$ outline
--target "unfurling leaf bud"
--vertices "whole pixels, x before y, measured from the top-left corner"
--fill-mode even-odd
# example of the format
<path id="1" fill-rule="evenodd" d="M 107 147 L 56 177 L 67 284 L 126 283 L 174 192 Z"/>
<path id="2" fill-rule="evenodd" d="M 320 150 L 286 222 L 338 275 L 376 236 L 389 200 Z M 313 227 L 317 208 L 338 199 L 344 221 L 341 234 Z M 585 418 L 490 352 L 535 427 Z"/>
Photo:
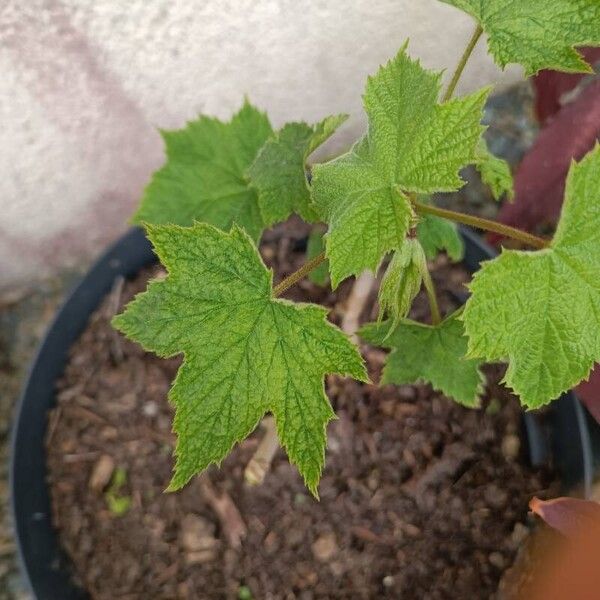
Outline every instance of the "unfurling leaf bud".
<path id="1" fill-rule="evenodd" d="M 393 322 L 390 331 L 394 330 L 401 319 L 406 317 L 416 296 L 420 290 L 424 272 L 427 268 L 426 256 L 420 243 L 416 238 L 407 238 L 401 248 L 395 252 L 389 264 L 380 286 L 378 299 L 380 307 L 379 320 L 387 313 L 391 316 Z"/>

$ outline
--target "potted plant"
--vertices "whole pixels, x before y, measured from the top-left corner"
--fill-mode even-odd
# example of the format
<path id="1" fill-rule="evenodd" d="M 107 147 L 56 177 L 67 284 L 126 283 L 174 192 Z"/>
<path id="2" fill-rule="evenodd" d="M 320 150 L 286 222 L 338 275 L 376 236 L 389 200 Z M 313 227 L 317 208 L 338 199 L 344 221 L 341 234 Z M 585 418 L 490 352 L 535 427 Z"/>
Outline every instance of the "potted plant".
<path id="1" fill-rule="evenodd" d="M 367 82 L 364 99 L 369 131 L 344 155 L 308 169 L 307 158 L 346 118 L 331 116 L 317 124 L 291 123 L 274 132 L 267 117 L 247 101 L 229 123 L 203 116 L 180 131 L 164 133 L 168 161 L 152 178 L 133 221 L 144 229 L 166 273 L 153 273 L 147 290 L 119 309 L 150 276 L 113 293 L 114 326 L 146 349 L 164 357 L 183 356 L 183 362 L 140 366 L 140 350 L 94 324 L 108 321 L 106 306 L 86 331 L 92 365 L 73 356 L 60 387 L 59 404 L 46 430 L 43 419 L 25 421 L 36 393 L 52 397 L 51 387 L 62 369 L 64 355 L 44 356 L 46 377 L 36 361 L 17 427 L 13 465 L 14 508 L 27 571 L 43 583 L 35 589 L 41 599 L 78 594 L 46 560 L 57 551 L 53 539 L 34 546 L 24 532 L 50 526 L 45 481 L 36 481 L 35 494 L 44 500 L 40 511 L 23 510 L 24 471 L 44 472 L 39 455 L 28 457 L 26 444 L 47 437 L 51 478 L 68 462 L 74 476 L 84 473 L 88 488 L 105 508 L 96 533 L 137 506 L 138 515 L 155 502 L 154 488 L 141 482 L 137 497 L 133 479 L 103 451 L 119 436 L 105 409 L 124 422 L 130 401 L 136 434 L 126 446 L 136 457 L 145 447 L 139 431 L 148 433 L 138 411 L 154 421 L 153 442 L 168 448 L 171 442 L 153 394 L 164 396 L 164 374 L 178 372 L 168 395 L 174 408 L 175 468 L 167 491 L 179 491 L 182 504 L 156 523 L 148 521 L 141 546 L 157 538 L 159 551 L 169 553 L 169 541 L 180 541 L 185 564 L 197 566 L 199 579 L 179 581 L 164 596 L 194 597 L 221 572 L 235 572 L 241 537 L 257 535 L 266 554 L 303 548 L 347 585 L 343 593 L 370 596 L 425 586 L 433 576 L 418 565 L 406 581 L 398 575 L 353 580 L 343 563 L 369 555 L 364 546 L 388 549 L 420 538 L 421 528 L 398 517 L 401 505 L 387 506 L 387 492 L 373 493 L 381 483 L 405 485 L 406 504 L 430 513 L 441 541 L 452 532 L 449 515 L 433 516 L 436 485 L 463 485 L 465 472 L 476 482 L 485 475 L 471 470 L 478 450 L 489 448 L 493 461 L 484 468 L 490 477 L 499 458 L 524 487 L 541 481 L 527 478 L 515 461 L 515 414 L 496 400 L 498 371 L 484 371 L 484 362 L 508 362 L 503 381 L 529 409 L 544 406 L 587 377 L 598 357 L 598 258 L 600 149 L 572 166 L 561 221 L 552 241 L 489 220 L 439 208 L 431 195 L 461 188 L 460 168 L 474 163 L 497 196 L 512 195 L 509 166 L 490 154 L 483 139 L 482 112 L 489 88 L 462 98 L 452 98 L 462 72 L 483 32 L 488 34 L 490 53 L 501 66 L 517 61 L 530 75 L 545 67 L 572 71 L 589 69 L 572 46 L 600 42 L 600 9 L 596 2 L 563 0 L 540 13 L 538 0 L 522 2 L 447 0 L 473 16 L 478 23 L 448 87 L 441 93 L 440 74 L 426 70 L 409 56 L 407 44 Z M 260 493 L 246 509 L 257 530 L 249 534 L 223 483 L 217 493 L 207 476 L 195 477 L 212 464 L 220 465 L 237 443 L 251 460 L 245 478 L 262 480 L 279 441 L 312 495 L 318 498 L 329 423 L 335 416 L 323 386 L 324 377 L 337 374 L 360 382 L 344 384 L 329 377 L 329 389 L 348 426 L 385 415 L 408 431 L 386 430 L 405 461 L 397 473 L 383 468 L 398 455 L 381 451 L 373 431 L 357 438 L 372 460 L 355 472 L 343 462 L 357 451 L 343 444 L 350 438 L 338 430 L 336 464 L 353 478 L 325 491 L 352 514 L 364 516 L 380 508 L 389 520 L 374 530 L 359 523 L 350 526 L 346 545 L 338 543 L 334 522 L 309 540 L 277 511 L 273 498 L 298 507 L 309 501 L 284 465 L 274 473 L 284 483 L 270 491 L 269 514 L 261 513 Z M 149 247 L 137 232 L 125 237 L 95 269 L 90 288 L 80 288 L 70 303 L 81 302 L 85 321 L 117 273 L 130 277 L 150 261 Z M 54 513 L 72 560 L 82 555 L 93 570 L 100 538 L 78 538 L 88 525 L 89 515 L 64 511 L 76 492 L 84 495 L 81 482 L 61 485 L 53 479 Z M 504 235 L 528 249 L 504 251 L 475 274 L 465 305 L 459 291 L 465 277 L 435 256 L 441 251 L 460 260 L 466 239 L 470 266 L 486 257 L 481 245 L 455 227 L 456 222 Z M 297 301 L 320 297 L 329 308 L 341 300 L 360 311 L 380 265 L 386 266 L 378 291 L 379 318 L 359 329 L 368 365 L 359 352 L 353 324 L 340 329 L 327 319 L 327 309 Z M 262 258 L 257 245 L 264 231 L 296 213 L 307 223 L 325 223 L 327 234 L 310 234 L 310 258 L 296 270 L 277 253 L 282 237 L 288 250 L 295 240 L 289 225 L 263 237 Z M 509 515 L 511 527 L 518 523 L 510 497 L 492 481 L 480 514 L 470 524 L 484 548 L 490 510 Z M 452 575 L 475 583 L 496 581 L 507 566 L 507 553 L 475 548 L 486 559 Z M 62 428 L 74 398 L 86 428 L 77 433 L 84 444 L 90 430 L 102 430 L 104 447 L 90 441 L 91 470 Z M 412 389 L 406 403 L 380 394 L 370 382 L 381 373 L 382 350 L 390 350 L 381 379 L 384 384 L 428 384 L 425 410 Z M 124 590 L 97 590 L 86 580 L 90 595 L 129 593 L 147 567 L 141 551 L 139 569 L 114 564 L 112 582 Z M 248 558 L 235 590 L 222 581 L 212 594 L 251 597 L 261 580 L 260 568 Z M 579 471 L 589 470 L 589 448 L 577 403 L 561 400 L 581 439 Z M 83 324 L 60 315 L 45 345 L 74 341 Z M 297 284 L 326 263 L 333 292 L 298 291 Z M 301 564 L 290 586 L 300 595 L 324 579 L 320 570 Z M 85 388 L 94 377 L 94 364 L 109 365 L 102 378 L 113 381 L 110 393 L 90 399 Z M 416 421 L 437 415 L 446 424 L 428 440 L 413 429 Z M 218 518 L 219 533 L 190 498 L 199 492 Z M 242 445 L 266 414 L 263 440 Z M 292 271 L 276 284 L 265 260 Z M 457 524 L 466 513 L 465 497 L 454 502 Z M 439 576 L 458 560 L 448 549 L 449 563 L 439 562 Z M 224 470 L 239 474 L 241 459 L 231 459 Z M 264 526 L 275 513 L 282 521 L 265 534 Z M 436 267 L 459 283 L 456 288 L 436 274 Z M 396 551 L 396 564 L 407 564 L 405 550 Z M 211 570 L 199 568 L 219 555 L 219 564 Z M 168 581 L 169 565 L 152 577 Z M 332 595 L 331 588 L 315 588 L 316 595 Z M 458 403 L 441 402 L 432 389 Z M 293 220 L 303 237 L 309 229 Z M 482 406 L 486 413 L 465 411 Z M 358 277 L 352 290 L 346 280 Z M 475 446 L 464 445 L 470 434 Z"/>

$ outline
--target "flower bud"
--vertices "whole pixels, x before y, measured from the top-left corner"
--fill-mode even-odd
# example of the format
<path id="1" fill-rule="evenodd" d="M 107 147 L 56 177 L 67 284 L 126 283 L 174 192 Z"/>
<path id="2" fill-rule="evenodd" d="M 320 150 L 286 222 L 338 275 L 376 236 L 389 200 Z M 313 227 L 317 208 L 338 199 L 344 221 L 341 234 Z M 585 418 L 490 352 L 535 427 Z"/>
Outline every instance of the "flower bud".
<path id="1" fill-rule="evenodd" d="M 424 272 L 427 268 L 426 256 L 420 243 L 416 238 L 407 238 L 401 248 L 395 252 L 389 264 L 380 286 L 378 299 L 380 308 L 379 319 L 380 321 L 385 313 L 391 316 L 393 321 L 389 332 L 394 330 L 401 319 L 406 317 L 412 305 L 414 299 L 420 290 Z"/>

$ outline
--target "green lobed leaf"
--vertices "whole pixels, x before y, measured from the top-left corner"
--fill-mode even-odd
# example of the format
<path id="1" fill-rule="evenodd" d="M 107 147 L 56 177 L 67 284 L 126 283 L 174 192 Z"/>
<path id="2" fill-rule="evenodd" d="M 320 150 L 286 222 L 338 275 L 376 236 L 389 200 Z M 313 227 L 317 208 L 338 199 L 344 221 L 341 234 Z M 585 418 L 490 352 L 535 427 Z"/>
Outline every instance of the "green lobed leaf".
<path id="1" fill-rule="evenodd" d="M 591 46 L 600 45 L 600 1 L 591 0 L 440 0 L 462 10 L 473 16 L 480 24 L 488 36 L 489 49 L 497 64 L 504 68 L 507 64 L 516 63 L 523 65 L 527 76 L 533 75 L 542 69 L 549 69 L 570 72 L 592 72 L 591 67 L 574 48 L 578 46 Z"/>
<path id="2" fill-rule="evenodd" d="M 464 255 L 464 242 L 458 231 L 457 226 L 452 222 L 433 215 L 426 214 L 419 217 L 419 221 L 416 229 L 417 237 L 422 246 L 426 256 L 430 260 L 434 259 L 440 251 L 445 251 L 452 260 L 457 262 L 463 259 Z"/>
<path id="3" fill-rule="evenodd" d="M 476 151 L 477 157 L 477 161 L 475 165 L 481 176 L 483 183 L 489 187 L 495 200 L 500 200 L 505 197 L 510 201 L 514 201 L 514 186 L 513 179 L 509 164 L 504 160 L 493 155 L 489 150 L 485 141 L 482 137 Z"/>
<path id="4" fill-rule="evenodd" d="M 556 234 L 549 248 L 536 252 L 505 251 L 498 257 L 483 264 L 470 286 L 472 294 L 467 303 L 463 318 L 469 339 L 469 356 L 484 358 L 491 361 L 509 361 L 505 382 L 519 395 L 523 404 L 531 408 L 546 404 L 588 376 L 594 362 L 600 360 L 600 179 L 600 147 L 596 148 L 578 164 L 573 164 L 569 173 L 561 217 Z"/>
<path id="5" fill-rule="evenodd" d="M 401 320 L 405 318 L 409 312 L 413 302 L 420 290 L 423 280 L 423 275 L 428 268 L 424 251 L 418 240 L 413 238 L 406 238 L 401 248 L 395 252 L 388 266 L 379 288 L 378 301 L 380 306 L 379 321 L 383 318 L 383 314 L 392 315 L 392 322 L 391 329 L 395 328 Z"/>
<path id="6" fill-rule="evenodd" d="M 310 232 L 307 244 L 306 255 L 306 260 L 309 261 L 325 251 L 324 235 L 326 230 L 322 225 L 316 225 Z M 328 285 L 329 277 L 329 268 L 328 261 L 324 260 L 318 267 L 314 269 L 308 274 L 308 278 L 317 285 L 322 286 Z"/>
<path id="7" fill-rule="evenodd" d="M 234 223 L 242 227 L 256 240 L 260 237 L 265 225 L 259 209 L 257 192 L 248 185 L 245 173 L 273 131 L 266 115 L 245 101 L 239 112 L 227 123 L 205 116 L 201 116 L 181 130 L 161 132 L 165 143 L 167 160 L 164 166 L 155 173 L 145 191 L 140 205 L 133 218 L 134 223 L 191 225 L 196 220 L 208 223 L 227 231 Z"/>
<path id="8" fill-rule="evenodd" d="M 414 215 L 406 192 L 429 193 L 440 191 L 454 191 L 464 184 L 458 174 L 459 169 L 475 161 L 475 147 L 483 131 L 480 121 L 488 90 L 482 90 L 470 96 L 442 104 L 437 103 L 440 87 L 440 74 L 423 69 L 419 62 L 409 59 L 405 45 L 395 58 L 379 69 L 376 75 L 368 79 L 364 100 L 369 122 L 368 133 L 347 153 L 325 164 L 314 166 L 311 190 L 314 202 L 322 218 L 329 223 L 329 231 L 326 237 L 326 249 L 334 288 L 347 276 L 360 274 L 365 268 L 375 272 L 385 253 L 401 247 Z"/>
<path id="9" fill-rule="evenodd" d="M 386 362 L 382 377 L 382 384 L 412 384 L 423 381 L 429 383 L 436 389 L 466 407 L 475 408 L 480 406 L 480 396 L 483 392 L 484 376 L 479 369 L 483 361 L 465 358 L 467 343 L 462 323 L 452 314 L 436 326 L 425 325 L 411 320 L 404 320 L 396 328 L 389 320 L 380 324 L 373 323 L 365 325 L 359 332 L 360 337 L 366 341 L 392 350 Z"/>
<path id="10" fill-rule="evenodd" d="M 298 213 L 305 221 L 314 222 L 319 220 L 317 214 L 311 204 L 310 195 L 306 174 L 306 159 L 319 146 L 326 141 L 347 118 L 347 115 L 329 116 L 313 126 L 300 122 L 288 123 L 273 137 L 265 143 L 247 172 L 251 185 L 257 190 L 259 204 L 263 219 L 267 225 L 286 220 L 292 212 Z"/>
<path id="11" fill-rule="evenodd" d="M 213 463 L 219 464 L 235 443 L 245 438 L 268 410 L 274 414 L 279 437 L 291 461 L 296 464 L 310 490 L 315 495 L 323 466 L 327 422 L 335 416 L 324 391 L 323 376 L 328 373 L 346 374 L 366 382 L 367 375 L 359 352 L 346 335 L 326 320 L 327 309 L 309 304 L 298 304 L 272 297 L 272 271 L 267 270 L 249 236 L 237 226 L 228 234 L 206 224 L 197 223 L 191 228 L 168 225 L 148 227 L 148 235 L 168 274 L 166 280 L 150 282 L 146 292 L 138 295 L 114 321 L 115 327 L 147 349 L 165 357 L 183 353 L 184 360 L 169 395 L 176 408 L 174 430 L 177 434 L 175 472 L 169 489 L 175 490 L 181 487 L 194 475 Z"/>

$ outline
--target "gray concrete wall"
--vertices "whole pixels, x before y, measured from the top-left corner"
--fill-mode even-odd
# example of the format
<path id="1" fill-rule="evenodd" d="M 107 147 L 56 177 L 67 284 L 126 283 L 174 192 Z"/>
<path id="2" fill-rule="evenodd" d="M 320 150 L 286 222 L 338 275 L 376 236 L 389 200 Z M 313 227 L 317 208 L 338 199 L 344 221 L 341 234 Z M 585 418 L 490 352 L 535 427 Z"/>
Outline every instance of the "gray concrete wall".
<path id="1" fill-rule="evenodd" d="M 275 125 L 294 119 L 315 121 L 330 113 L 347 112 L 353 116 L 332 143 L 340 148 L 362 133 L 365 124 L 360 101 L 366 75 L 394 54 L 408 36 L 411 52 L 431 68 L 453 68 L 473 28 L 470 18 L 435 0 L 83 0 L 1 0 L 0 5 L 0 253 L 0 287 L 27 282 L 55 270 L 88 260 L 126 228 L 125 222 L 151 173 L 163 160 L 162 145 L 155 127 L 176 128 L 203 112 L 226 118 L 238 107 L 245 92 L 256 105 L 268 110 Z M 502 78 L 504 82 L 519 77 L 518 70 L 501 75 L 486 55 L 482 42 L 462 81 L 462 92 Z"/>

